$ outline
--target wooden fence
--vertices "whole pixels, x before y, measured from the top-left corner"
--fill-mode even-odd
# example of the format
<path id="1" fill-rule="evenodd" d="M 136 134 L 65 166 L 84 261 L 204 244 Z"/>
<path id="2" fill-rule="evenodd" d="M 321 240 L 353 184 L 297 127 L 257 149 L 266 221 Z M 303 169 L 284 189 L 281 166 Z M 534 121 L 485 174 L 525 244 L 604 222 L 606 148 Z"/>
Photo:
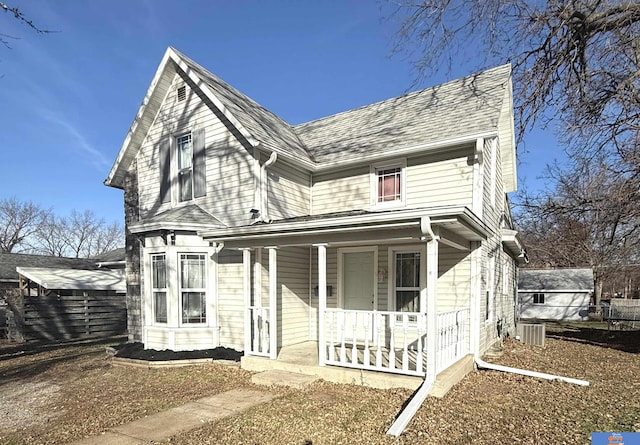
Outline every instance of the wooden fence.
<path id="1" fill-rule="evenodd" d="M 90 291 L 91 295 L 60 295 L 53 293 L 46 296 L 33 296 L 23 297 L 22 313 L 18 323 L 22 326 L 15 326 L 21 330 L 24 341 L 39 340 L 64 340 L 87 337 L 104 337 L 125 333 L 127 325 L 125 295 L 119 295 L 105 291 Z"/>

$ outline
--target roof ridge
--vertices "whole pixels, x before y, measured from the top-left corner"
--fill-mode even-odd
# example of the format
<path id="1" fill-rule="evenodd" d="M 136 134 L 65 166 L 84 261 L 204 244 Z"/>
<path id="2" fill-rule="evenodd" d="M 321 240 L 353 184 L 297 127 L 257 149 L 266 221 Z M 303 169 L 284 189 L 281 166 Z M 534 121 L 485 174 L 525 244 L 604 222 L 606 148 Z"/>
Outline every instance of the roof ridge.
<path id="1" fill-rule="evenodd" d="M 309 124 L 317 123 L 326 120 L 336 118 L 342 115 L 347 114 L 385 104 L 403 99 L 407 99 L 437 88 L 451 87 L 458 83 L 462 82 L 466 80 L 475 78 L 481 75 L 488 75 L 496 71 L 507 69 L 511 70 L 511 63 L 504 64 L 494 67 L 441 83 L 433 85 L 414 91 L 408 92 L 403 94 L 360 106 L 352 109 L 345 110 L 326 116 L 299 124 L 293 125 L 294 131 Z"/>

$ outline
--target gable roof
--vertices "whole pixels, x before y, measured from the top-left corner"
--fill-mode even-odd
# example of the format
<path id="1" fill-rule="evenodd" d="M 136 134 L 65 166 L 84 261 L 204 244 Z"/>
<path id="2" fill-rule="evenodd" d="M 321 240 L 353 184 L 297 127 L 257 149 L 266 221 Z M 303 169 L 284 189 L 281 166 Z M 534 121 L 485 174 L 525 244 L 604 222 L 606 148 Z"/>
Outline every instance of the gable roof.
<path id="1" fill-rule="evenodd" d="M 95 269 L 95 260 L 89 259 L 83 259 L 49 256 L 28 254 L 10 253 L 0 253 L 0 281 L 6 281 L 17 282 L 19 277 L 16 271 L 16 267 L 43 267 L 73 269 Z"/>
<path id="2" fill-rule="evenodd" d="M 216 109 L 218 117 L 224 120 L 235 128 L 237 134 L 253 147 L 262 146 L 292 160 L 312 165 L 312 159 L 291 126 L 278 117 L 170 46 L 165 53 L 128 132 L 110 172 L 104 183 L 109 186 L 123 188 L 125 176 L 157 114 L 168 91 L 175 74 L 179 72 L 186 76 L 202 93 Z"/>
<path id="3" fill-rule="evenodd" d="M 593 291 L 594 283 L 593 270 L 589 268 L 568 268 L 564 269 L 520 269 L 518 272 L 518 291 Z"/>
<path id="4" fill-rule="evenodd" d="M 435 149 L 474 141 L 480 137 L 497 136 L 501 115 L 508 113 L 512 119 L 511 88 L 511 66 L 505 65 L 443 84 L 303 124 L 292 126 L 170 46 L 166 51 L 126 137 L 105 184 L 123 189 L 125 176 L 158 112 L 177 72 L 185 77 L 192 87 L 197 89 L 214 112 L 243 143 L 273 151 L 287 160 L 313 171 L 356 162 L 368 162 L 379 157 L 398 156 L 421 150 Z M 508 140 L 503 149 L 503 156 L 508 168 L 503 169 L 506 184 L 515 184 L 515 151 L 514 140 Z"/>
<path id="5" fill-rule="evenodd" d="M 315 158 L 318 163 L 335 162 L 347 162 L 387 153 L 391 150 L 425 146 L 443 141 L 452 141 L 465 138 L 473 140 L 489 130 L 497 129 L 498 119 L 508 86 L 511 72 L 510 65 L 504 65 L 487 71 L 443 84 L 296 126 L 296 130 Z"/>

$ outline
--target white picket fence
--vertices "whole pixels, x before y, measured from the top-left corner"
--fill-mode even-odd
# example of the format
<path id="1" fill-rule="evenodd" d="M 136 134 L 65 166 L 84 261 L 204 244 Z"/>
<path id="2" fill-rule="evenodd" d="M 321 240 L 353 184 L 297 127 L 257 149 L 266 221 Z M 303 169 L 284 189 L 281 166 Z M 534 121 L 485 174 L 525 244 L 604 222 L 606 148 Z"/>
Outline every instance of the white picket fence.
<path id="1" fill-rule="evenodd" d="M 252 355 L 270 357 L 270 330 L 269 321 L 270 311 L 269 307 L 255 306 L 248 307 L 251 326 L 251 341 L 249 354 Z"/>

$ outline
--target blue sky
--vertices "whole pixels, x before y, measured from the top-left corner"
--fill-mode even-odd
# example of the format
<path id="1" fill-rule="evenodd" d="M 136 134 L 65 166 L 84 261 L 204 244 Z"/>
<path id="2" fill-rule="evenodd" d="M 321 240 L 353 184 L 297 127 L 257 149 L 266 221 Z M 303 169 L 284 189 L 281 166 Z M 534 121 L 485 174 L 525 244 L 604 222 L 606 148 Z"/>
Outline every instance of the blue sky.
<path id="1" fill-rule="evenodd" d="M 7 0 L 9 6 L 18 6 L 36 25 L 56 32 L 44 35 L 34 33 L 7 14 L 0 13 L 0 33 L 19 38 L 9 40 L 12 50 L 0 46 L 0 169 L 0 199 L 11 197 L 32 201 L 63 215 L 88 208 L 108 222 L 123 222 L 123 192 L 102 185 L 167 46 L 171 45 L 293 125 L 406 93 L 412 87 L 414 77 L 408 62 L 400 57 L 390 57 L 394 25 L 383 20 L 379 2 L 358 0 L 294 1 L 159 1 Z M 559 151 L 550 133 L 537 131 L 527 136 L 520 158 L 519 177 L 530 186 Z M 425 87 L 472 73 L 475 66 L 460 63 L 452 72 L 433 77 L 419 86 Z"/>

